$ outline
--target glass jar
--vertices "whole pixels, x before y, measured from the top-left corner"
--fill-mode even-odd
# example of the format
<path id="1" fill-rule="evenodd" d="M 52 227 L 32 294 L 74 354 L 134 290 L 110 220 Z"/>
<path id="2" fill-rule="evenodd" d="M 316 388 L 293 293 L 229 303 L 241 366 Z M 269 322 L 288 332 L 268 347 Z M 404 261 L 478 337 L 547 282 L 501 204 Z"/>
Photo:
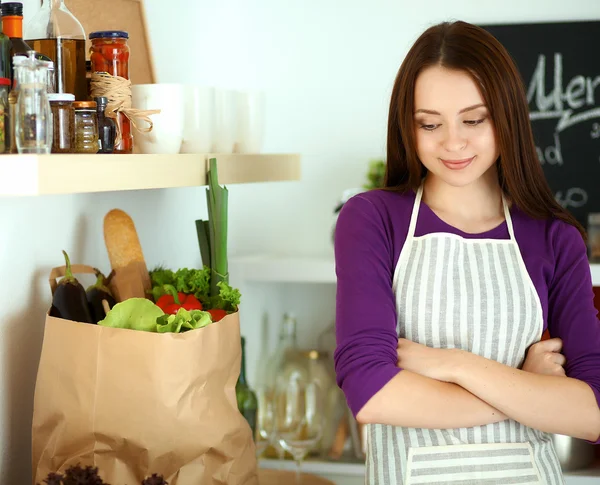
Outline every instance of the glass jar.
<path id="1" fill-rule="evenodd" d="M 47 90 L 47 63 L 36 59 L 34 52 L 30 51 L 30 56 L 18 64 L 15 74 L 19 87 L 16 107 L 15 134 L 17 148 L 19 154 L 45 154 L 50 153 L 52 142 L 52 131 L 51 114 Z"/>
<path id="2" fill-rule="evenodd" d="M 334 442 L 338 424 L 345 413 L 345 400 L 343 394 L 337 385 L 331 357 L 328 353 L 314 349 L 308 350 L 299 350 L 289 357 L 287 367 L 293 362 L 293 372 L 281 372 L 281 376 L 287 379 L 293 378 L 295 372 L 307 381 L 317 384 L 322 393 L 321 395 L 322 401 L 319 407 L 321 414 L 321 438 L 315 447 L 309 451 L 309 456 L 327 456 Z"/>
<path id="3" fill-rule="evenodd" d="M 74 95 L 67 93 L 51 93 L 48 97 L 52 114 L 53 134 L 52 153 L 72 153 L 73 114 L 73 103 L 75 99 Z"/>
<path id="4" fill-rule="evenodd" d="M 91 41 L 90 54 L 90 59 L 92 66 L 92 73 L 99 72 L 107 73 L 113 76 L 129 80 L 129 64 L 130 50 L 128 44 L 129 33 L 122 31 L 99 31 L 90 33 L 89 37 Z M 121 136 L 121 141 L 114 147 L 114 153 L 132 153 L 133 147 L 133 139 L 130 120 L 122 113 L 118 113 L 117 120 L 118 129 Z M 109 102 L 114 102 L 110 95 L 102 93 L 100 95 L 109 97 Z"/>
<path id="5" fill-rule="evenodd" d="M 11 82 L 9 78 L 0 78 L 0 153 L 8 152 L 10 148 L 10 124 L 8 96 Z"/>
<path id="6" fill-rule="evenodd" d="M 99 149 L 98 138 L 98 133 L 97 116 L 96 112 L 97 106 L 95 101 L 76 101 L 72 103 L 73 109 L 73 128 L 72 126 L 73 138 L 72 145 L 74 153 L 97 153 Z"/>

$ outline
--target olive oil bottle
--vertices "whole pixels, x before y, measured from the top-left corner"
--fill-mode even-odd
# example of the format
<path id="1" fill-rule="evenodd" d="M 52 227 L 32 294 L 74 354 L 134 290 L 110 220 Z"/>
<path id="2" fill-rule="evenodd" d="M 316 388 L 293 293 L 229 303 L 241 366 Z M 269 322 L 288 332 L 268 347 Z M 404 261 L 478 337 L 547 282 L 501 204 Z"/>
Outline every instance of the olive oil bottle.
<path id="1" fill-rule="evenodd" d="M 25 26 L 25 42 L 35 51 L 48 57 L 55 63 L 55 85 L 57 93 L 69 93 L 75 95 L 76 101 L 84 101 L 88 100 L 86 77 L 86 35 L 80 22 L 68 9 L 62 0 L 43 0 L 40 10 Z"/>

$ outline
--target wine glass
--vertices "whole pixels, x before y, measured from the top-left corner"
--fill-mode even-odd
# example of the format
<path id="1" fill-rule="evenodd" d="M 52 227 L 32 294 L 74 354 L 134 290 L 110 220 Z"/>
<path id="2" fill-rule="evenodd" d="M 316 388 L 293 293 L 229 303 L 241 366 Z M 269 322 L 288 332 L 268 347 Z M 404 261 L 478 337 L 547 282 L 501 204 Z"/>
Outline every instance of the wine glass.
<path id="1" fill-rule="evenodd" d="M 258 401 L 258 407 L 255 442 L 257 459 L 264 453 L 268 446 L 276 444 L 276 438 L 274 424 L 274 410 L 272 392 L 263 387 L 256 390 Z"/>
<path id="2" fill-rule="evenodd" d="M 299 374 L 294 374 L 287 380 L 280 380 L 277 384 L 275 390 L 274 417 L 275 432 L 280 445 L 293 456 L 296 463 L 296 476 L 299 483 L 302 462 L 310 450 L 316 446 L 322 437 L 323 427 L 323 393 L 317 382 L 307 379 Z"/>

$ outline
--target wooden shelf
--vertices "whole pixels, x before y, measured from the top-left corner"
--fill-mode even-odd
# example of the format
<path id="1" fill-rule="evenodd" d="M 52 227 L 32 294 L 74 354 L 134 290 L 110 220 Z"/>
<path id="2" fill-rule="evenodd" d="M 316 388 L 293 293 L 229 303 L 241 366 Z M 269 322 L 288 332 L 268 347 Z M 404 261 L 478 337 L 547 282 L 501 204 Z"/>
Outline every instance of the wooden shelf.
<path id="1" fill-rule="evenodd" d="M 0 196 L 24 196 L 58 194 L 66 194 L 202 186 L 207 184 L 206 175 L 209 158 L 216 157 L 218 162 L 219 183 L 223 185 L 264 182 L 291 181 L 300 180 L 301 172 L 300 156 L 296 154 L 200 154 L 148 155 L 53 154 L 49 155 L 0 155 Z"/>

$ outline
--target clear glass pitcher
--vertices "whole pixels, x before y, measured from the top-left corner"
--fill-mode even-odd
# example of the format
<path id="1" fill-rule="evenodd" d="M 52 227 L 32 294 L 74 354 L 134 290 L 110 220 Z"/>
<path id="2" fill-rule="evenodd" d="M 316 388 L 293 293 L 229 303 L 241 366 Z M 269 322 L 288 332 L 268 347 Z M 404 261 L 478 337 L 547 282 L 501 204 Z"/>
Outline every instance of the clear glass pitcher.
<path id="1" fill-rule="evenodd" d="M 19 88 L 16 110 L 15 131 L 18 154 L 45 154 L 50 153 L 52 142 L 52 122 L 50 105 L 47 94 L 48 70 L 48 63 L 35 59 L 35 53 L 31 51 L 28 58 L 19 63 L 15 68 L 15 74 Z"/>

